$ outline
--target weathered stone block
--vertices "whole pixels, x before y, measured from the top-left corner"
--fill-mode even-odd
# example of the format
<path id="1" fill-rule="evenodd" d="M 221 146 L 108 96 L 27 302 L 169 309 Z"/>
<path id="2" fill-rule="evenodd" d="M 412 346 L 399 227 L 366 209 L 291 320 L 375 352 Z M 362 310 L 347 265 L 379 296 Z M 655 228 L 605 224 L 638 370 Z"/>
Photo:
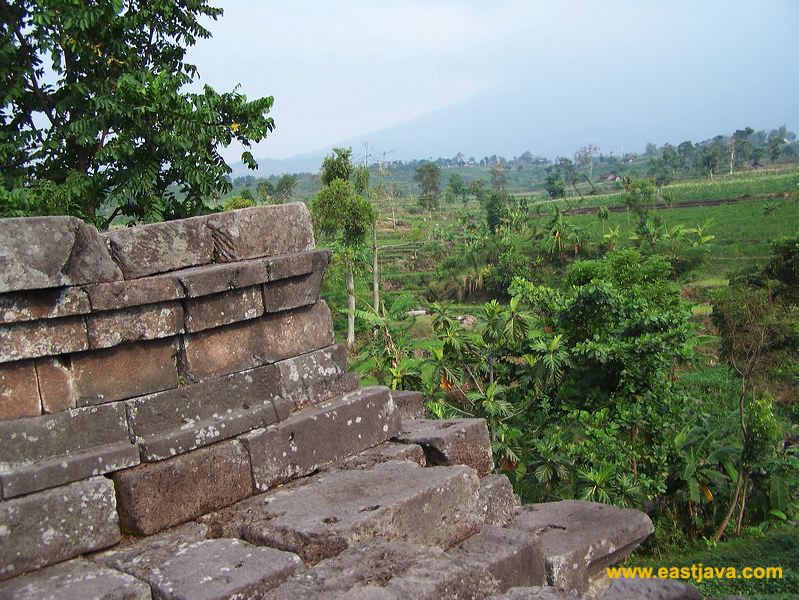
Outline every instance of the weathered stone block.
<path id="1" fill-rule="evenodd" d="M 427 415 L 427 410 L 424 402 L 424 398 L 422 392 L 393 390 L 391 393 L 403 420 L 410 419 L 424 419 Z"/>
<path id="2" fill-rule="evenodd" d="M 0 583 L 0 598 L 19 600 L 82 600 L 97 599 L 120 600 L 151 600 L 152 596 L 149 585 L 127 574 L 95 564 L 84 559 L 78 558 Z"/>
<path id="3" fill-rule="evenodd" d="M 546 585 L 546 569 L 538 540 L 532 533 L 487 525 L 478 533 L 447 552 L 461 564 L 467 564 L 487 571 L 492 574 L 499 584 L 499 589 L 503 591 L 513 587 L 542 585 Z"/>
<path id="4" fill-rule="evenodd" d="M 125 410 L 121 404 L 109 404 L 100 406 L 68 410 L 50 415 L 0 422 L 0 486 L 4 499 L 56 486 L 138 464 L 138 448 L 129 442 Z"/>
<path id="5" fill-rule="evenodd" d="M 113 229 L 103 234 L 114 261 L 120 267 L 125 279 L 133 279 L 212 262 L 214 247 L 211 231 L 206 226 L 207 217 L 195 217 L 187 219 L 123 228 Z"/>
<path id="6" fill-rule="evenodd" d="M 248 208 L 219 213 L 207 217 L 207 225 L 213 234 L 215 262 L 231 262 L 259 257 L 286 254 L 313 249 L 314 245 L 313 229 L 309 212 L 304 203 L 286 204 Z"/>
<path id="7" fill-rule="evenodd" d="M 6 325 L 0 325 L 0 362 L 8 362 L 25 359 L 82 351 L 88 349 L 88 343 L 86 325 L 82 317 L 68 317 L 64 318 L 23 322 Z"/>
<path id="8" fill-rule="evenodd" d="M 534 533 L 538 536 L 547 568 L 547 583 L 578 594 L 587 590 L 589 576 L 624 558 L 653 532 L 653 525 L 646 515 L 637 511 L 603 504 L 571 500 L 528 505 L 517 509 L 517 515 L 511 522 L 510 527 Z"/>
<path id="9" fill-rule="evenodd" d="M 77 406 L 90 406 L 134 397 L 173 388 L 179 384 L 176 363 L 179 350 L 177 338 L 167 338 L 141 342 L 127 343 L 107 349 L 72 355 L 70 371 Z"/>
<path id="10" fill-rule="evenodd" d="M 320 468 L 321 471 L 337 470 L 368 469 L 385 462 L 392 461 L 407 461 L 420 466 L 426 466 L 425 456 L 421 447 L 417 445 L 386 442 L 363 451 L 356 455 L 342 460 L 336 461 Z"/>
<path id="11" fill-rule="evenodd" d="M 71 372 L 69 366 L 69 358 L 53 357 L 35 359 L 35 367 L 42 407 L 42 412 L 50 414 L 62 411 L 76 406 L 75 400 L 76 396 Z"/>
<path id="12" fill-rule="evenodd" d="M 268 266 L 264 259 L 255 259 L 239 262 L 208 265 L 180 270 L 174 273 L 184 288 L 187 297 L 191 298 L 209 295 L 229 290 L 263 284 L 268 281 Z"/>
<path id="13" fill-rule="evenodd" d="M 253 319 L 262 316 L 264 312 L 264 304 L 260 286 L 249 287 L 231 290 L 209 296 L 188 299 L 185 303 L 185 330 L 190 333 L 218 327 L 232 323 Z"/>
<path id="14" fill-rule="evenodd" d="M 452 420 L 415 419 L 402 421 L 402 434 L 396 437 L 398 442 L 420 444 L 425 452 L 429 465 L 446 465 L 465 464 L 475 468 L 480 476 L 487 474 L 494 468 L 489 436 L 486 424 L 483 419 L 456 419 Z"/>
<path id="15" fill-rule="evenodd" d="M 312 304 L 318 301 L 322 282 L 328 265 L 328 255 L 320 253 L 314 253 L 314 268 L 310 273 L 277 280 L 263 286 L 263 298 L 266 311 L 270 313 L 278 312 Z"/>
<path id="16" fill-rule="evenodd" d="M 184 290 L 177 278 L 169 275 L 162 275 L 134 280 L 120 281 L 91 285 L 85 288 L 92 310 L 97 311 L 115 310 L 129 307 L 166 302 L 182 298 L 185 296 Z"/>
<path id="17" fill-rule="evenodd" d="M 480 504 L 485 507 L 485 520 L 488 525 L 505 526 L 514 517 L 516 509 L 520 506 L 520 498 L 515 493 L 508 477 L 503 474 L 488 474 L 481 479 L 480 492 Z"/>
<path id="18" fill-rule="evenodd" d="M 29 360 L 16 362 L 0 364 L 0 420 L 36 416 L 41 414 L 41 405 L 37 383 L 34 361 Z"/>
<path id="19" fill-rule="evenodd" d="M 119 544 L 111 548 L 92 555 L 91 560 L 112 569 L 130 574 L 142 580 L 144 574 L 181 551 L 185 546 L 208 538 L 208 529 L 206 525 L 194 522 L 190 522 L 160 533 L 143 538 L 135 538 L 128 536 Z"/>
<path id="20" fill-rule="evenodd" d="M 263 325 L 264 347 L 268 349 L 275 361 L 297 356 L 334 344 L 333 328 L 330 310 L 324 301 L 320 301 L 310 306 L 266 316 L 262 319 Z"/>
<path id="21" fill-rule="evenodd" d="M 308 571 L 290 579 L 266 597 L 270 600 L 294 600 L 300 598 L 310 600 L 336 600 L 355 598 L 381 600 L 407 600 L 474 599 L 483 598 L 497 590 L 497 585 L 492 576 L 484 570 L 459 563 L 437 548 L 402 542 L 389 542 L 375 540 L 364 542 L 320 563 Z"/>
<path id="22" fill-rule="evenodd" d="M 278 416 L 273 402 L 280 402 L 278 395 L 279 385 L 275 366 L 262 367 L 130 400 L 126 403 L 129 423 L 135 442 L 140 446 L 142 459 L 146 461 L 157 461 L 232 437 L 259 427 L 265 427 L 277 421 Z"/>
<path id="23" fill-rule="evenodd" d="M 532 586 L 528 587 L 522 587 L 512 588 L 502 594 L 492 596 L 486 600 L 573 600 L 576 598 L 568 593 L 550 586 Z"/>
<path id="24" fill-rule="evenodd" d="M 91 310 L 85 291 L 79 287 L 67 287 L 42 290 L 31 290 L 0 295 L 0 323 L 10 323 L 22 321 L 30 321 L 42 319 L 50 319 L 85 314 Z"/>
<path id="25" fill-rule="evenodd" d="M 148 305 L 107 312 L 93 313 L 87 317 L 88 336 L 90 347 L 96 349 L 112 347 L 122 343 L 156 339 L 173 336 L 183 332 L 183 308 L 179 302 Z"/>
<path id="26" fill-rule="evenodd" d="M 602 600 L 702 600 L 702 596 L 697 588 L 687 583 L 678 581 L 651 579 L 614 579 L 603 596 Z"/>
<path id="27" fill-rule="evenodd" d="M 263 491 L 275 485 L 312 472 L 321 465 L 344 458 L 382 442 L 399 432 L 400 422 L 387 388 L 376 387 L 358 390 L 299 413 L 276 425 L 246 434 L 240 438 L 250 454 L 254 482 L 257 489 Z"/>
<path id="28" fill-rule="evenodd" d="M 357 388 L 358 380 L 356 375 L 347 373 L 347 350 L 340 344 L 281 361 L 274 365 L 278 368 L 281 384 L 281 396 L 288 401 L 292 412 L 344 394 Z"/>
<path id="29" fill-rule="evenodd" d="M 96 229 L 73 217 L 33 217 L 29 218 L 9 218 L 0 220 L 0 293 L 12 291 L 60 287 L 121 279 L 121 274 L 109 255 Z"/>
<path id="30" fill-rule="evenodd" d="M 181 545 L 174 554 L 153 560 L 146 557 L 131 571 L 138 577 L 150 583 L 155 600 L 226 600 L 230 599 L 253 600 L 261 599 L 267 591 L 277 586 L 302 568 L 302 562 L 296 555 L 270 548 L 256 547 L 237 539 L 214 539 L 197 541 Z"/>
<path id="31" fill-rule="evenodd" d="M 326 472 L 246 500 L 230 508 L 203 518 L 216 536 L 240 537 L 249 542 L 297 553 L 308 563 L 313 564 L 339 553 L 349 545 L 370 537 L 404 540 L 447 548 L 477 533 L 483 520 L 477 501 L 479 481 L 473 469 L 464 466 L 423 468 L 406 461 L 394 461 L 376 465 L 373 469 Z"/>
<path id="32" fill-rule="evenodd" d="M 116 486 L 119 505 L 119 514 L 123 529 L 137 535 L 149 535 L 200 516 L 207 513 L 230 505 L 251 495 L 253 491 L 249 458 L 239 442 L 230 440 L 161 462 L 147 464 L 114 473 L 112 477 Z"/>
<path id="33" fill-rule="evenodd" d="M 120 539 L 115 503 L 114 488 L 112 482 L 102 477 L 96 477 L 65 486 L 6 501 L 0 503 L 0 579 L 8 578 L 18 574 L 72 558 L 86 552 L 98 550 L 117 543 Z"/>
<path id="34" fill-rule="evenodd" d="M 192 334 L 187 334 L 184 339 L 184 357 L 183 364 L 188 380 L 198 381 L 260 366 L 303 354 L 331 345 L 333 341 L 332 322 L 329 309 L 323 301 L 312 306 Z"/>
<path id="35" fill-rule="evenodd" d="M 332 254 L 329 249 L 319 249 L 289 254 L 269 257 L 264 260 L 268 266 L 269 276 L 269 281 L 274 281 L 290 277 L 294 277 L 310 273 L 321 263 L 326 267 L 329 265 Z"/>

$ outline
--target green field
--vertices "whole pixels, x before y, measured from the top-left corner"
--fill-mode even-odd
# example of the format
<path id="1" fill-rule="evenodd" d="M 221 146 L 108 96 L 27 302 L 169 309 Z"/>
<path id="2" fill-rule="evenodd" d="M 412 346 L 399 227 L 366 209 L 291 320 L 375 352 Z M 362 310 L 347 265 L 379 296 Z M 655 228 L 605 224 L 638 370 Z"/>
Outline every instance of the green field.
<path id="1" fill-rule="evenodd" d="M 630 566 L 657 567 L 687 567 L 700 564 L 713 567 L 735 567 L 738 572 L 744 567 L 783 567 L 782 579 L 757 580 L 753 579 L 718 579 L 688 582 L 697 587 L 704 596 L 711 598 L 721 598 L 727 596 L 744 596 L 753 600 L 799 600 L 799 530 L 795 527 L 763 535 L 752 534 L 722 544 L 707 546 L 700 545 L 671 555 L 665 555 L 656 559 L 640 560 L 634 557 L 628 561 Z"/>

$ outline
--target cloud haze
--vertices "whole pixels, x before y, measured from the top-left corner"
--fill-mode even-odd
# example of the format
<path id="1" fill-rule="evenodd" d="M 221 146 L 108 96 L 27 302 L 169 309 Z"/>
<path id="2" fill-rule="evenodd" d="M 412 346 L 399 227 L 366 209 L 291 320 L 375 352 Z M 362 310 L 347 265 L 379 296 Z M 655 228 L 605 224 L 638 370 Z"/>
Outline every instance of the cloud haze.
<path id="1" fill-rule="evenodd" d="M 256 157 L 284 158 L 321 149 L 342 141 L 370 141 L 381 150 L 396 149 L 403 157 L 454 154 L 457 150 L 477 154 L 515 154 L 527 149 L 552 154 L 591 140 L 619 149 L 626 142 L 634 147 L 643 139 L 659 142 L 695 138 L 746 125 L 769 127 L 785 122 L 794 127 L 799 125 L 796 30 L 799 23 L 799 3 L 790 0 L 753 2 L 727 1 L 685 2 L 680 1 L 460 2 L 455 1 L 382 3 L 360 1 L 269 3 L 234 0 L 224 3 L 225 16 L 209 25 L 214 38 L 200 41 L 190 54 L 205 81 L 220 90 L 239 85 L 248 96 L 274 95 L 276 132 L 254 150 Z M 229 148 L 224 154 L 236 161 L 241 149 Z M 431 133 L 431 141 L 413 144 L 426 131 Z"/>

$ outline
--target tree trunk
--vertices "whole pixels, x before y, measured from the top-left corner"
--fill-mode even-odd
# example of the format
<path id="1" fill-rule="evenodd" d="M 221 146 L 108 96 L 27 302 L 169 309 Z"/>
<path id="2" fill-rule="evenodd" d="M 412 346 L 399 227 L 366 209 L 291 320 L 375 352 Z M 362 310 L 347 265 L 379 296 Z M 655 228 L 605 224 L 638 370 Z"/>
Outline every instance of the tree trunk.
<path id="1" fill-rule="evenodd" d="M 354 329 L 355 325 L 355 316 L 354 312 L 355 308 L 355 295 L 354 272 L 354 266 L 350 263 L 347 267 L 347 281 L 346 281 L 348 305 L 348 323 L 346 344 L 348 349 L 352 349 L 355 341 L 355 333 Z"/>
<path id="2" fill-rule="evenodd" d="M 746 510 L 746 506 L 748 497 L 748 489 L 749 475 L 748 470 L 744 475 L 744 481 L 742 489 L 741 504 L 737 520 L 736 531 L 736 535 L 740 535 L 742 528 Z"/>
<path id="3" fill-rule="evenodd" d="M 735 508 L 737 505 L 743 478 L 743 469 L 741 464 L 738 471 L 738 477 L 733 497 L 730 502 L 729 507 L 716 533 L 713 538 L 714 541 L 718 542 L 723 535 L 728 525 Z"/>
<path id="4" fill-rule="evenodd" d="M 379 268 L 378 257 L 377 240 L 376 223 L 374 223 L 372 229 L 372 277 L 373 299 L 373 307 L 378 316 L 380 313 L 380 302 L 379 279 Z"/>
<path id="5" fill-rule="evenodd" d="M 744 481 L 744 465 L 746 454 L 748 447 L 748 434 L 745 421 L 745 408 L 744 404 L 748 385 L 748 378 L 745 374 L 741 374 L 741 390 L 739 396 L 739 423 L 741 428 L 742 438 L 742 447 L 739 459 L 738 472 L 738 476 L 734 494 L 724 518 L 718 530 L 714 536 L 714 541 L 719 541 L 723 535 L 728 525 L 734 511 L 738 503 L 739 496 L 742 490 Z M 746 493 L 745 488 L 742 492 Z"/>

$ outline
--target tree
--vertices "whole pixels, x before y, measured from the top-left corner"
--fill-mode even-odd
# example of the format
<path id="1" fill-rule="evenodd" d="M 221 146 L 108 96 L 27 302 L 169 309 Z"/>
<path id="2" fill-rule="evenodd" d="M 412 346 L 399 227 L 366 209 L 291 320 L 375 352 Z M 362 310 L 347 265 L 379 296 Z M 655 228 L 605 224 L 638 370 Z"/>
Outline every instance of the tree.
<path id="1" fill-rule="evenodd" d="M 351 174 L 351 179 L 355 192 L 363 196 L 366 195 L 369 184 L 370 175 L 368 168 L 364 165 L 354 167 Z"/>
<path id="2" fill-rule="evenodd" d="M 459 173 L 454 173 L 450 175 L 448 182 L 448 188 L 452 190 L 452 193 L 456 196 L 460 196 L 463 198 L 465 198 L 467 190 L 464 179 Z"/>
<path id="3" fill-rule="evenodd" d="M 375 217 L 374 210 L 367 200 L 355 193 L 349 181 L 335 178 L 318 192 L 311 204 L 311 213 L 319 232 L 332 238 L 341 246 L 341 253 L 346 267 L 348 306 L 348 322 L 347 345 L 351 349 L 354 344 L 355 295 L 354 274 L 356 253 L 364 244 Z"/>
<path id="4" fill-rule="evenodd" d="M 558 157 L 556 163 L 564 180 L 571 185 L 575 195 L 579 195 L 582 199 L 582 195 L 577 188 L 576 185 L 579 180 L 579 174 L 575 165 L 570 159 L 563 157 Z"/>
<path id="5" fill-rule="evenodd" d="M 197 78 L 197 67 L 185 61 L 187 49 L 211 33 L 200 24 L 205 18 L 218 19 L 223 11 L 199 0 L 159 0 L 144 3 L 131 0 L 103 0 L 77 4 L 63 0 L 0 0 L 0 54 L 3 58 L 0 73 L 0 160 L 4 178 L 0 193 L 4 203 L 23 200 L 31 213 L 68 212 L 105 227 L 119 214 L 146 221 L 183 217 L 207 211 L 205 200 L 230 191 L 229 167 L 218 151 L 235 141 L 248 148 L 273 130 L 274 122 L 267 115 L 273 103 L 272 96 L 251 101 L 236 90 L 221 94 L 207 85 L 199 92 L 184 91 Z M 248 149 L 240 157 L 249 168 L 258 167 Z"/>
<path id="6" fill-rule="evenodd" d="M 278 180 L 275 186 L 275 190 L 274 195 L 278 202 L 281 203 L 287 201 L 293 193 L 297 183 L 298 175 L 284 174 Z"/>
<path id="7" fill-rule="evenodd" d="M 544 188 L 550 198 L 554 199 L 563 198 L 566 194 L 564 182 L 562 178 L 560 168 L 556 165 L 552 165 L 547 167 L 546 168 L 546 175 L 544 183 Z"/>
<path id="8" fill-rule="evenodd" d="M 592 176 L 594 160 L 600 149 L 594 144 L 589 144 L 575 151 L 574 162 L 587 172 L 587 176 L 590 183 L 592 180 Z"/>
<path id="9" fill-rule="evenodd" d="M 691 166 L 694 160 L 695 154 L 695 148 L 692 142 L 688 141 L 684 141 L 677 146 L 677 155 L 678 153 L 680 167 L 684 170 L 688 170 Z"/>
<path id="10" fill-rule="evenodd" d="M 419 186 L 421 191 L 419 199 L 419 204 L 422 208 L 428 210 L 432 217 L 432 211 L 438 208 L 440 196 L 440 185 L 441 173 L 439 167 L 430 162 L 425 162 L 415 171 L 414 180 Z"/>
<path id="11" fill-rule="evenodd" d="M 738 167 L 749 158 L 752 148 L 749 137 L 754 131 L 750 126 L 744 129 L 740 129 L 735 131 L 729 147 L 729 158 L 730 174 L 733 174 L 734 167 Z"/>
<path id="12" fill-rule="evenodd" d="M 785 343 L 785 337 L 791 326 L 792 316 L 778 300 L 771 298 L 765 289 L 756 290 L 734 287 L 719 293 L 713 303 L 712 319 L 718 330 L 720 341 L 720 358 L 726 362 L 740 378 L 740 388 L 738 399 L 738 419 L 742 442 L 734 491 L 727 510 L 714 536 L 716 542 L 722 537 L 736 508 L 740 511 L 739 523 L 745 511 L 747 492 L 746 488 L 752 464 L 752 452 L 748 416 L 750 409 L 748 405 L 754 377 L 760 373 L 768 358 Z"/>
<path id="13" fill-rule="evenodd" d="M 498 190 L 493 190 L 489 196 L 486 206 L 487 223 L 489 231 L 493 234 L 496 234 L 498 229 L 501 224 L 505 206 L 506 198 L 506 194 Z"/>
<path id="14" fill-rule="evenodd" d="M 702 146 L 699 159 L 701 170 L 712 180 L 714 173 L 720 169 L 723 160 L 721 144 L 717 141 L 708 145 Z"/>
<path id="15" fill-rule="evenodd" d="M 771 161 L 776 161 L 781 157 L 785 140 L 784 138 L 777 135 L 773 135 L 769 137 L 768 144 L 769 157 Z"/>
<path id="16" fill-rule="evenodd" d="M 270 198 L 275 192 L 275 190 L 271 183 L 267 180 L 262 180 L 257 184 L 256 191 L 257 195 L 262 202 L 268 202 Z"/>
<path id="17" fill-rule="evenodd" d="M 478 202 L 482 205 L 486 194 L 486 190 L 485 183 L 480 179 L 474 179 L 469 185 L 467 190 L 469 194 L 473 195 Z"/>
<path id="18" fill-rule="evenodd" d="M 644 221 L 647 217 L 650 204 L 654 204 L 655 198 L 653 182 L 642 179 L 637 180 L 627 177 L 623 179 L 624 191 L 623 199 L 626 206 L 634 211 L 638 216 L 640 221 Z"/>
<path id="19" fill-rule="evenodd" d="M 504 191 L 506 181 L 505 174 L 505 166 L 503 161 L 498 161 L 490 166 L 490 171 L 492 186 L 495 190 Z"/>
<path id="20" fill-rule="evenodd" d="M 323 185 L 330 185 L 336 178 L 345 181 L 349 181 L 353 167 L 351 161 L 351 156 L 352 152 L 351 148 L 343 148 L 337 147 L 333 149 L 333 154 L 325 157 L 321 171 L 321 180 Z"/>

